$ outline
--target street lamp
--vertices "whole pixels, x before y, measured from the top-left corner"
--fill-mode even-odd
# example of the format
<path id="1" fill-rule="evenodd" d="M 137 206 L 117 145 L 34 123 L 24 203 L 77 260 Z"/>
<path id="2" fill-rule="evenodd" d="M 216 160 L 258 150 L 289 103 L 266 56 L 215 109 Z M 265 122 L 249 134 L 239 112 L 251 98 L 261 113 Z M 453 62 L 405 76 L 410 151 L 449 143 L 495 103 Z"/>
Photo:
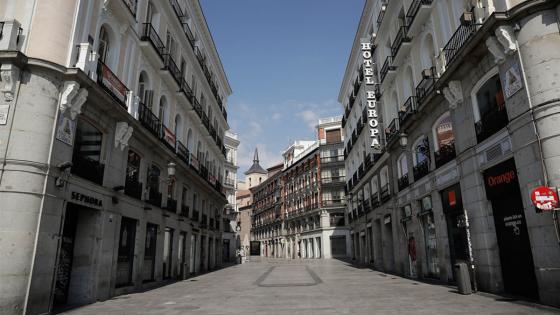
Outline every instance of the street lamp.
<path id="1" fill-rule="evenodd" d="M 402 132 L 401 132 L 399 136 L 399 142 L 400 146 L 404 149 L 407 147 L 408 143 L 408 138 L 406 133 Z"/>

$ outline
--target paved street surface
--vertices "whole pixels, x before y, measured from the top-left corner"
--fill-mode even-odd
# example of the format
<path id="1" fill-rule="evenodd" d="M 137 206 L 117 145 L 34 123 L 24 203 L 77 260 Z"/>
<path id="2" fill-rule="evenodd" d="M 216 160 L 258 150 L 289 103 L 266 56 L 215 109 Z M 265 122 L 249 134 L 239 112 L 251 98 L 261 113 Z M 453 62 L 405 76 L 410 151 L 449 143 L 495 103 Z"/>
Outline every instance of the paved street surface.
<path id="1" fill-rule="evenodd" d="M 67 314 L 287 314 L 291 315 L 302 314 L 507 314 L 560 314 L 559 310 L 483 293 L 466 296 L 458 294 L 454 287 L 428 284 L 398 277 L 367 269 L 357 268 L 341 261 L 303 261 L 299 262 L 275 260 L 276 261 L 254 262 L 230 267 L 187 280 L 142 293 L 120 296 L 104 302 L 95 303 L 66 313 Z"/>

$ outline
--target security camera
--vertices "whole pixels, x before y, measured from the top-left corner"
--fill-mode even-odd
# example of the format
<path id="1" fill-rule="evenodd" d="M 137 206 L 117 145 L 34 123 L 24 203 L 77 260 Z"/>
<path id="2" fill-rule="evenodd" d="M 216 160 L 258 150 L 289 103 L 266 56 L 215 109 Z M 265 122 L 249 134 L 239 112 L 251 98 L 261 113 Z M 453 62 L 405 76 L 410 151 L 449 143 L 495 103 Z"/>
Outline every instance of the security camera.
<path id="1" fill-rule="evenodd" d="M 68 161 L 61 163 L 56 166 L 62 171 L 64 171 L 72 167 L 73 166 L 72 162 Z"/>

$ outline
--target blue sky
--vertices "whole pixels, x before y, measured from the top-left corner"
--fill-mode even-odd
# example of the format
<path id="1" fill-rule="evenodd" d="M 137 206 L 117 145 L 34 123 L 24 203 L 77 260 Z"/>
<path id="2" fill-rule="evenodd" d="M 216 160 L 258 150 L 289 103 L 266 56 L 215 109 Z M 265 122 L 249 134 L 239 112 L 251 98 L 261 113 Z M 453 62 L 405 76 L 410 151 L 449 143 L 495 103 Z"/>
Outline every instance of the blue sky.
<path id="1" fill-rule="evenodd" d="M 241 142 L 238 153 L 239 177 L 252 163 L 253 151 L 257 145 L 262 167 L 268 167 L 281 160 L 281 153 L 293 140 L 312 140 L 316 138 L 314 127 L 318 118 L 342 114 L 342 108 L 337 99 L 342 78 L 364 4 L 363 0 L 200 0 L 209 26 L 233 91 L 228 101 L 228 120 L 232 131 L 238 133 Z"/>

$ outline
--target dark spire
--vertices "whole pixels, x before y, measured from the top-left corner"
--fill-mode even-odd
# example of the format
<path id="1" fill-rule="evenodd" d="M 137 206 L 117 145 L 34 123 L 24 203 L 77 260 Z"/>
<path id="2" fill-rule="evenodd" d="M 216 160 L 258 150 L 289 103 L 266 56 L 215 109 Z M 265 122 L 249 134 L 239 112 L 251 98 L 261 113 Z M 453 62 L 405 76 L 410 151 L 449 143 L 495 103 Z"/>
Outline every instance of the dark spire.
<path id="1" fill-rule="evenodd" d="M 256 147 L 255 149 L 253 162 L 257 164 L 259 164 L 258 150 Z"/>
<path id="2" fill-rule="evenodd" d="M 261 174 L 267 174 L 267 171 L 263 168 L 261 167 L 259 163 L 258 150 L 259 149 L 255 148 L 253 163 L 253 164 L 249 169 L 249 170 L 245 172 L 246 176 L 248 174 L 252 174 L 256 173 Z"/>

